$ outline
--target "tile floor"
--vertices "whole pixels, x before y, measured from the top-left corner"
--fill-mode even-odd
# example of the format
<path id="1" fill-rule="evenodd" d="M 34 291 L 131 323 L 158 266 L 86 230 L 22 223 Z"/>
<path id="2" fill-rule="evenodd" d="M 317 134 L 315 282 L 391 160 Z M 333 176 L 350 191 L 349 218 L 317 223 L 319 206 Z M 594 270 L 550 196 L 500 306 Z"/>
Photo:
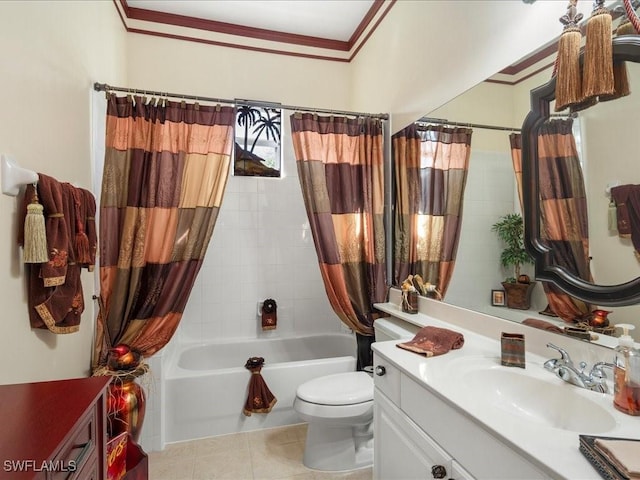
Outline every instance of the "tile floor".
<path id="1" fill-rule="evenodd" d="M 372 480 L 372 467 L 349 472 L 329 473 L 307 469 L 302 463 L 306 428 L 306 423 L 289 426 L 250 432 L 227 435 L 169 445 L 162 452 L 150 452 L 149 457 L 149 480 L 209 480 L 218 479 L 241 480 L 328 480 L 332 479 L 351 480 Z"/>

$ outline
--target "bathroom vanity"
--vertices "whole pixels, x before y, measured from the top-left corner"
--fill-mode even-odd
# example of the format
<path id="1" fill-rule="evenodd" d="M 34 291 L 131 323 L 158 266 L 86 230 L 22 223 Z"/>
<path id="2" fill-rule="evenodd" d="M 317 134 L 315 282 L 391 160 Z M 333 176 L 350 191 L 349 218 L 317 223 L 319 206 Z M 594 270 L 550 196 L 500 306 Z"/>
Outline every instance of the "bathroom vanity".
<path id="1" fill-rule="evenodd" d="M 599 478 L 598 474 L 579 450 L 579 434 L 599 435 L 624 438 L 640 438 L 640 417 L 627 416 L 614 409 L 611 395 L 578 388 L 563 381 L 543 367 L 544 361 L 557 356 L 557 352 L 545 348 L 548 340 L 564 345 L 573 354 L 571 346 L 576 346 L 575 361 L 595 362 L 598 352 L 587 355 L 586 350 L 579 350 L 580 343 L 571 343 L 542 332 L 495 319 L 483 318 L 481 331 L 469 328 L 455 319 L 468 316 L 468 312 L 452 310 L 448 316 L 403 313 L 395 302 L 376 306 L 394 317 L 418 326 L 431 325 L 456 330 L 465 336 L 464 346 L 447 354 L 430 358 L 398 348 L 397 341 L 374 342 L 374 478 L 380 480 L 418 478 L 474 479 Z M 523 332 L 536 353 L 526 349 L 526 369 L 502 366 L 500 360 L 500 338 L 495 332 L 502 329 L 508 332 Z M 432 306 L 434 311 L 447 307 L 424 302 L 422 313 Z M 455 323 L 443 322 L 437 318 L 451 318 Z"/>

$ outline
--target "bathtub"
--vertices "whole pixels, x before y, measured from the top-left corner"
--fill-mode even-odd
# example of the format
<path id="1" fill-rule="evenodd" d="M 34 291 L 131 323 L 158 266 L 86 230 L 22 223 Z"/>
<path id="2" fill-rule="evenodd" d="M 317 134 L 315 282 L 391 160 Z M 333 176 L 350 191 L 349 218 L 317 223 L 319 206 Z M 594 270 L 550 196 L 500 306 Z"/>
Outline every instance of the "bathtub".
<path id="1" fill-rule="evenodd" d="M 337 333 L 287 338 L 274 338 L 200 344 L 180 346 L 173 356 L 173 360 L 166 370 L 165 384 L 164 433 L 165 442 L 170 443 L 231 433 L 292 424 L 302 422 L 292 407 L 298 385 L 313 378 L 334 373 L 354 371 L 356 367 L 356 340 L 354 335 Z M 278 401 L 269 414 L 252 414 L 249 418 L 242 413 L 247 396 L 247 389 L 251 373 L 243 367 L 247 359 L 257 355 L 266 359 L 261 373 L 267 385 Z"/>

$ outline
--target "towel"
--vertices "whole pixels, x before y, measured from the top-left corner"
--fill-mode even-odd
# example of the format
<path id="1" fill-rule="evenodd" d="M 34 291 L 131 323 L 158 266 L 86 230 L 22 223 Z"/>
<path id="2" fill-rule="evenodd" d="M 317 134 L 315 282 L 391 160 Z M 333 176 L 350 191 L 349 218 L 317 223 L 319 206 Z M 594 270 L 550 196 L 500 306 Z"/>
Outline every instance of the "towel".
<path id="1" fill-rule="evenodd" d="M 556 333 L 563 333 L 563 330 L 559 327 L 551 323 L 544 320 L 537 319 L 531 318 L 527 318 L 521 323 L 524 325 Z"/>
<path id="2" fill-rule="evenodd" d="M 595 447 L 601 454 L 605 456 L 610 463 L 624 475 L 630 479 L 640 479 L 640 443 L 638 440 L 616 439 L 609 439 L 595 438 Z"/>
<path id="3" fill-rule="evenodd" d="M 27 277 L 27 301 L 31 328 L 46 329 L 57 334 L 75 333 L 79 330 L 80 319 L 85 307 L 81 279 L 81 267 L 91 268 L 95 262 L 95 253 L 97 245 L 97 237 L 95 229 L 95 199 L 90 192 L 74 187 L 67 183 L 61 183 L 52 177 L 39 173 L 37 188 L 37 195 L 44 209 L 46 234 L 49 251 L 49 259 L 46 263 L 25 265 L 25 270 Z M 28 185 L 24 200 L 33 198 L 35 190 L 34 185 Z M 18 241 L 22 245 L 24 232 L 19 230 Z M 83 251 L 77 249 L 80 243 Z M 23 210 L 26 215 L 26 205 Z"/>
<path id="4" fill-rule="evenodd" d="M 249 416 L 253 413 L 269 413 L 277 400 L 266 384 L 261 374 L 264 361 L 264 357 L 250 357 L 246 362 L 245 366 L 251 373 L 248 389 L 248 395 L 243 410 L 244 415 Z"/>
<path id="5" fill-rule="evenodd" d="M 616 204 L 617 222 L 617 229 L 620 237 L 630 237 L 635 250 L 636 255 L 640 260 L 640 185 L 633 185 L 629 184 L 613 187 L 611 190 L 611 195 Z"/>
<path id="6" fill-rule="evenodd" d="M 431 326 L 425 326 L 417 332 L 414 338 L 408 342 L 401 343 L 397 344 L 397 347 L 430 357 L 444 354 L 453 349 L 458 349 L 462 347 L 464 343 L 464 338 L 462 334 L 448 329 Z"/>
<path id="7" fill-rule="evenodd" d="M 277 305 L 275 300 L 271 299 L 266 299 L 263 303 L 261 313 L 261 321 L 263 330 L 271 330 L 276 328 L 277 324 Z"/>

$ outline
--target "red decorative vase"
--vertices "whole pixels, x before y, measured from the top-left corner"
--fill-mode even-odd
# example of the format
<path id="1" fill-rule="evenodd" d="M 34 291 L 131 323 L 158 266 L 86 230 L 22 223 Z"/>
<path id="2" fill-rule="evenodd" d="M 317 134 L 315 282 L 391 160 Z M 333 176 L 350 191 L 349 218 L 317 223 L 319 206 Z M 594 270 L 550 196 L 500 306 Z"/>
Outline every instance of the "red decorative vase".
<path id="1" fill-rule="evenodd" d="M 124 432 L 128 432 L 137 444 L 145 416 L 146 402 L 143 388 L 136 382 L 133 376 L 123 378 L 115 377 L 109 387 L 109 393 L 107 401 L 107 411 L 108 415 L 107 424 L 108 438 L 112 438 Z"/>

